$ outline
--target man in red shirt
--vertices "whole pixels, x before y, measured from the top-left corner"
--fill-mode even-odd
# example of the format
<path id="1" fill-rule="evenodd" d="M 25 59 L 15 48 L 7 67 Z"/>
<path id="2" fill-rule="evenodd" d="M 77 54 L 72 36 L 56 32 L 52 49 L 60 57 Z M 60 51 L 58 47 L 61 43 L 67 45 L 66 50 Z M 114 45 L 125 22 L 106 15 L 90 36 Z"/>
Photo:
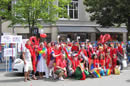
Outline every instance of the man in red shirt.
<path id="1" fill-rule="evenodd" d="M 68 66 L 66 64 L 65 55 L 62 55 L 62 59 L 57 59 L 56 62 L 54 69 L 55 74 L 58 76 L 59 80 L 64 80 L 63 76 L 67 76 L 66 66 Z"/>
<path id="2" fill-rule="evenodd" d="M 78 43 L 74 43 L 71 50 L 73 52 L 78 52 L 79 50 Z"/>

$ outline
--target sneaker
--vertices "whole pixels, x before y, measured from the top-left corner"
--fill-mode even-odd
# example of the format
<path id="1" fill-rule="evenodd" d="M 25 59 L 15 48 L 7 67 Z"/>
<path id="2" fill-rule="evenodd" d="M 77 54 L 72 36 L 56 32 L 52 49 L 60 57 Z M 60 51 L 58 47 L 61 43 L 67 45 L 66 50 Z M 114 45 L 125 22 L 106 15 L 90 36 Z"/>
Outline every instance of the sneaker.
<path id="1" fill-rule="evenodd" d="M 52 74 L 50 72 L 49 76 L 52 77 Z"/>
<path id="2" fill-rule="evenodd" d="M 59 80 L 63 81 L 65 79 L 63 77 L 59 77 Z"/>
<path id="3" fill-rule="evenodd" d="M 24 82 L 27 82 L 27 79 L 24 79 Z"/>

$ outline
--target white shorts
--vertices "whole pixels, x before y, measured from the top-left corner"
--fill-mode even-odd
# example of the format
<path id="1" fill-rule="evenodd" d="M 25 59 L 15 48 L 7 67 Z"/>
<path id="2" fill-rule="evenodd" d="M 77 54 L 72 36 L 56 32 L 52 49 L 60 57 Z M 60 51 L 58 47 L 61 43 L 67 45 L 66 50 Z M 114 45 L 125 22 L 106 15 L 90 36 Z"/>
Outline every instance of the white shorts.
<path id="1" fill-rule="evenodd" d="M 33 70 L 32 65 L 32 63 L 30 62 L 26 62 L 26 65 L 24 65 L 24 72 L 27 72 Z"/>

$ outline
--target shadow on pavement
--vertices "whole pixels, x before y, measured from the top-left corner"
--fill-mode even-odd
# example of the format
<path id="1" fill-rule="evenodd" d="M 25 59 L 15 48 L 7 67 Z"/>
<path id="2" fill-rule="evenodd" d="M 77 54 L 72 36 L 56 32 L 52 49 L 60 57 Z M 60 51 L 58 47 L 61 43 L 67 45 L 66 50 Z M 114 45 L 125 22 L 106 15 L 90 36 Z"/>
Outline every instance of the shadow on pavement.
<path id="1" fill-rule="evenodd" d="M 43 81 L 54 82 L 60 81 L 58 79 L 54 79 L 50 78 L 48 79 L 44 78 Z"/>
<path id="2" fill-rule="evenodd" d="M 130 80 L 126 80 L 126 82 L 130 83 Z"/>
<path id="3" fill-rule="evenodd" d="M 20 73 L 7 73 L 3 76 L 10 77 L 19 77 L 17 76 L 21 77 L 24 77 L 24 74 Z"/>
<path id="4" fill-rule="evenodd" d="M 20 79 L 16 78 L 18 79 L 12 79 L 0 80 L 0 83 L 10 83 L 19 82 L 23 82 L 24 80 L 24 78 L 18 78 Z"/>

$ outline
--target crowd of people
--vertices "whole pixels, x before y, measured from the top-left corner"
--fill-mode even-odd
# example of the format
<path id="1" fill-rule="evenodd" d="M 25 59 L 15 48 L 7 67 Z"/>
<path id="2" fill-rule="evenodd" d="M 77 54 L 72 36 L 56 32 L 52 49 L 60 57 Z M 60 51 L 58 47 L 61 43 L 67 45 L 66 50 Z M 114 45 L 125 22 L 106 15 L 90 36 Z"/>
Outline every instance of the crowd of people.
<path id="1" fill-rule="evenodd" d="M 103 44 L 99 43 L 98 42 L 97 47 L 94 43 L 88 42 L 80 42 L 82 43 L 76 42 L 66 42 L 68 43 L 62 42 L 52 42 L 48 43 L 44 42 L 39 43 L 39 45 L 32 45 L 31 41 L 29 40 L 28 40 L 25 45 L 25 49 L 23 49 L 23 54 L 24 68 L 25 82 L 29 80 L 31 80 L 30 79 L 29 75 L 32 70 L 32 78 L 35 80 L 42 79 L 43 77 L 47 78 L 47 79 L 51 77 L 55 79 L 63 80 L 66 78 L 73 78 L 77 80 L 84 80 L 88 77 L 90 77 L 99 78 L 103 76 L 107 76 L 111 74 L 115 74 L 115 69 L 119 69 L 121 64 L 122 63 L 118 60 L 119 55 L 123 58 L 124 58 L 126 53 L 125 49 L 123 49 L 123 44 L 125 43 L 119 43 L 107 42 Z M 39 75 L 39 77 L 38 79 L 35 75 L 37 71 Z"/>

